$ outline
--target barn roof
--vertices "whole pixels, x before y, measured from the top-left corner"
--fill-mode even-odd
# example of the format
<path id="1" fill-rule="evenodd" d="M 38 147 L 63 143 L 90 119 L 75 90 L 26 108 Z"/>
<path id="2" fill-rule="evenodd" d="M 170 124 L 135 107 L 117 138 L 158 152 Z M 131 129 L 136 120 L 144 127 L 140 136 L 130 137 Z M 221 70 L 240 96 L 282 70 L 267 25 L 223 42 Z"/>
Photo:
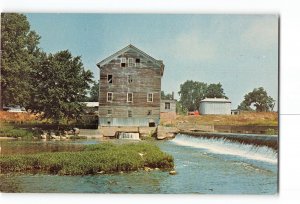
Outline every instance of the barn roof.
<path id="1" fill-rule="evenodd" d="M 99 106 L 99 102 L 84 102 L 82 103 L 86 104 L 87 107 L 98 107 Z"/>
<path id="2" fill-rule="evenodd" d="M 162 60 L 157 60 L 152 57 L 144 52 L 137 48 L 131 44 L 130 44 L 124 48 L 120 50 L 108 57 L 98 63 L 97 64 L 97 65 L 99 68 L 108 63 L 112 60 L 117 57 L 121 54 L 130 50 L 137 52 L 146 58 L 150 60 L 154 63 L 161 67 L 163 72 L 164 68 L 164 65 Z"/>
<path id="3" fill-rule="evenodd" d="M 226 103 L 231 103 L 231 101 L 227 99 L 223 98 L 206 98 L 200 101 L 203 102 L 211 102 Z"/>

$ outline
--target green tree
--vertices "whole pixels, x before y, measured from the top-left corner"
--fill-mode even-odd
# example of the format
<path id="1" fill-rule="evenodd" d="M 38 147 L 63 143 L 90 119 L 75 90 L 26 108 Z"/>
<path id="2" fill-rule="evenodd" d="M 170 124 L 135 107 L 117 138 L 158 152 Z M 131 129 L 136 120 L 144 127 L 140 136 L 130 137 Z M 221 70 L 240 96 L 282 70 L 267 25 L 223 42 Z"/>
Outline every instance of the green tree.
<path id="1" fill-rule="evenodd" d="M 14 13 L 1 13 L 1 20 L 1 67 L 0 80 L 1 84 L 0 89 L 0 109 L 2 109 L 4 104 L 7 105 L 19 105 L 27 107 L 30 100 L 30 96 L 32 91 L 32 87 L 33 79 L 31 78 L 34 67 L 37 61 L 35 56 L 39 55 L 39 51 L 38 47 L 40 36 L 35 32 L 30 30 L 30 25 L 25 15 Z"/>
<path id="2" fill-rule="evenodd" d="M 94 102 L 99 101 L 99 81 L 97 82 L 93 82 L 93 84 L 91 88 L 89 94 L 91 95 L 88 97 L 88 101 Z"/>
<path id="3" fill-rule="evenodd" d="M 219 83 L 217 84 L 212 84 L 208 85 L 207 90 L 205 96 L 207 98 L 224 98 L 228 99 L 227 95 L 226 97 L 224 91 L 221 84 Z"/>
<path id="4" fill-rule="evenodd" d="M 61 51 L 55 54 L 43 55 L 40 64 L 34 74 L 35 79 L 34 88 L 33 86 L 34 92 L 31 99 L 30 109 L 34 112 L 41 113 L 44 118 L 52 119 L 53 123 L 59 124 L 62 119 L 66 119 L 68 121 L 72 119 L 79 119 L 83 112 L 84 104 L 82 103 L 92 82 L 93 75 L 89 70 L 85 71 L 80 57 L 72 57 L 71 53 L 67 50 L 64 51 Z"/>
<path id="5" fill-rule="evenodd" d="M 203 98 L 204 100 L 207 90 L 207 85 L 206 83 L 189 80 L 187 80 L 187 81 L 180 85 L 180 90 L 178 93 L 180 97 L 180 99 L 179 101 L 182 105 L 185 108 L 189 111 L 199 110 L 200 102 Z"/>
<path id="6" fill-rule="evenodd" d="M 166 93 L 163 91 L 161 91 L 161 99 L 164 100 L 172 100 L 173 98 L 172 94 L 168 93 Z"/>
<path id="7" fill-rule="evenodd" d="M 188 111 L 179 101 L 176 101 L 176 113 L 180 115 L 186 115 Z"/>
<path id="8" fill-rule="evenodd" d="M 244 99 L 238 107 L 238 109 L 243 110 L 252 110 L 251 106 L 253 106 L 257 109 L 254 109 L 258 112 L 262 112 L 273 111 L 274 105 L 275 105 L 275 101 L 272 97 L 268 96 L 267 92 L 265 91 L 263 87 L 258 87 L 260 88 L 256 88 L 251 92 L 250 92 L 244 96 Z"/>

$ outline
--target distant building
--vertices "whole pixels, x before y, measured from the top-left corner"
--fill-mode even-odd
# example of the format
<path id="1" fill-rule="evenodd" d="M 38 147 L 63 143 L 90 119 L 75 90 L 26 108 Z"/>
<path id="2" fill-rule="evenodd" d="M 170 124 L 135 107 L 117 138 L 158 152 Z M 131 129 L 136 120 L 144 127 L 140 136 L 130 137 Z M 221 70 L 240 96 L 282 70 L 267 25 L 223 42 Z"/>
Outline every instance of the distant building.
<path id="1" fill-rule="evenodd" d="M 169 113 L 171 112 L 176 113 L 176 100 L 161 100 L 160 107 L 160 112 L 163 113 Z"/>
<path id="2" fill-rule="evenodd" d="M 159 123 L 160 117 L 161 81 L 164 71 L 164 65 L 161 60 L 157 60 L 132 45 L 127 46 L 97 64 L 100 70 L 99 97 L 99 127 L 156 127 Z"/>
<path id="3" fill-rule="evenodd" d="M 97 114 L 98 113 L 99 103 L 100 102 L 83 102 L 86 106 L 85 111 L 87 112 L 85 113 L 90 113 L 95 114 L 95 113 Z"/>
<path id="4" fill-rule="evenodd" d="M 206 115 L 210 114 L 215 115 L 230 115 L 231 113 L 231 101 L 227 100 L 229 99 L 221 98 L 206 98 L 200 102 L 200 115 Z"/>
<path id="5" fill-rule="evenodd" d="M 176 117 L 176 100 L 172 100 L 172 99 L 170 100 L 161 100 L 160 107 L 160 114 L 162 119 L 175 119 Z"/>

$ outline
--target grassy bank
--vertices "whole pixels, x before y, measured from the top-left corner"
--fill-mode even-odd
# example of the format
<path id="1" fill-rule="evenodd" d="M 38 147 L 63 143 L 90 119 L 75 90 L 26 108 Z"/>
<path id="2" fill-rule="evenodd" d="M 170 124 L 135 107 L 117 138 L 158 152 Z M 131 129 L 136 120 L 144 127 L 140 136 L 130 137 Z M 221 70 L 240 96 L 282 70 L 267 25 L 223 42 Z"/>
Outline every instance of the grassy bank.
<path id="1" fill-rule="evenodd" d="M 0 161 L 1 173 L 16 172 L 40 171 L 52 174 L 69 175 L 77 175 L 96 174 L 97 172 L 110 173 L 124 171 L 134 171 L 145 167 L 167 169 L 174 167 L 173 157 L 163 152 L 156 146 L 152 144 L 146 143 L 117 144 L 107 143 L 101 143 L 103 144 L 87 145 L 83 151 L 79 152 L 64 152 L 42 153 L 23 155 L 8 155 L 0 157 Z"/>
<path id="2" fill-rule="evenodd" d="M 38 132 L 31 130 L 18 128 L 18 127 L 11 125 L 0 123 L 0 137 L 11 137 L 16 138 L 21 137 L 23 139 L 30 139 L 34 136 L 38 135 Z"/>
<path id="3" fill-rule="evenodd" d="M 277 126 L 278 124 L 278 113 L 274 112 L 242 112 L 241 114 L 237 115 L 201 115 L 197 116 L 189 115 L 190 116 L 184 115 L 177 115 L 176 119 L 166 119 L 162 118 L 161 120 L 161 124 L 165 125 L 176 126 L 183 123 L 198 125 L 228 125 L 245 126 L 249 125 L 254 126 Z"/>

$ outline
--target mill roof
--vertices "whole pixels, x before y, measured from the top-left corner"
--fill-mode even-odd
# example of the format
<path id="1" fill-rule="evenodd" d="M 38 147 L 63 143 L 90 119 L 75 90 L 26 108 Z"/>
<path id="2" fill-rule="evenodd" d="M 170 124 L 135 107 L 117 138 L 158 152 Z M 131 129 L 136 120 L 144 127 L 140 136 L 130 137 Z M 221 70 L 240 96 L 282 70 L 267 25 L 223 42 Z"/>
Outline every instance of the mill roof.
<path id="1" fill-rule="evenodd" d="M 146 58 L 150 60 L 155 64 L 156 64 L 162 68 L 162 70 L 164 69 L 164 65 L 162 60 L 158 60 L 152 57 L 146 53 L 136 47 L 131 44 L 129 44 L 129 45 L 122 49 L 116 52 L 108 57 L 104 59 L 98 63 L 97 64 L 97 65 L 99 68 L 108 63 L 112 60 L 120 55 L 125 52 L 132 50 L 138 53 Z"/>

